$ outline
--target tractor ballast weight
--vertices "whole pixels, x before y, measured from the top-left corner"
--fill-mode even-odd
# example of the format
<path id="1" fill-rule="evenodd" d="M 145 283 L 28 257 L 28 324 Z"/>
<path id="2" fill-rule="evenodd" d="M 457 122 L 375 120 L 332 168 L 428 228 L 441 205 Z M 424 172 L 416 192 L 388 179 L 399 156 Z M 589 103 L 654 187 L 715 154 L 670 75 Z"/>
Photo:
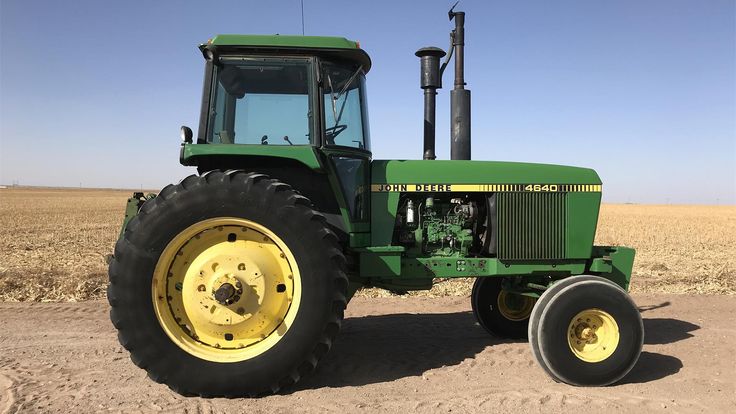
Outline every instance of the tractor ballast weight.
<path id="1" fill-rule="evenodd" d="M 603 185 L 595 170 L 568 166 L 470 160 L 470 93 L 464 79 L 465 13 L 450 11 L 455 24 L 448 52 L 433 47 L 420 49 L 420 87 L 424 90 L 423 160 L 372 160 L 364 85 L 372 61 L 357 43 L 343 38 L 300 36 L 219 35 L 199 47 L 206 61 L 200 123 L 196 137 L 184 126 L 179 161 L 199 172 L 146 197 L 138 193 L 129 200 L 123 227 L 110 262 L 108 295 L 113 323 L 136 364 L 148 371 L 150 377 L 181 393 L 209 396 L 253 396 L 280 391 L 314 370 L 339 331 L 344 310 L 354 293 L 362 287 L 380 287 L 399 294 L 431 288 L 436 278 L 474 277 L 471 306 L 480 326 L 498 337 L 528 338 L 537 363 L 554 379 L 574 385 L 599 386 L 619 381 L 635 365 L 643 344 L 643 325 L 637 309 L 627 294 L 635 251 L 621 246 L 593 246 Z M 451 98 L 451 160 L 435 160 L 435 109 L 443 72 L 454 54 L 455 78 Z"/>

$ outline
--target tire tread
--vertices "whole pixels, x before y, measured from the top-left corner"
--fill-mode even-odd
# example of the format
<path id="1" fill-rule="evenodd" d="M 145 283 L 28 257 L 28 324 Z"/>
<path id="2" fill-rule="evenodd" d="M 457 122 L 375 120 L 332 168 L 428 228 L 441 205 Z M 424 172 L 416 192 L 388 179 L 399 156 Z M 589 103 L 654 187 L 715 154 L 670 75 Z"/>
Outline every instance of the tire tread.
<path id="1" fill-rule="evenodd" d="M 139 213 L 129 224 L 123 236 L 115 245 L 115 254 L 109 266 L 109 284 L 107 290 L 108 301 L 111 307 L 110 316 L 112 323 L 118 330 L 118 338 L 121 345 L 130 352 L 131 360 L 139 367 L 147 370 L 150 378 L 157 382 L 166 384 L 174 391 L 184 395 L 195 395 L 203 397 L 221 397 L 232 398 L 245 395 L 239 391 L 212 392 L 191 389 L 184 385 L 170 382 L 170 376 L 165 374 L 178 368 L 162 365 L 152 344 L 147 346 L 135 329 L 135 324 L 128 324 L 127 307 L 136 305 L 136 300 L 126 293 L 127 280 L 135 277 L 131 263 L 135 258 L 152 254 L 136 246 L 136 241 L 145 235 L 145 226 L 139 226 L 145 216 L 166 208 L 165 205 L 187 195 L 194 187 L 207 186 L 227 190 L 231 183 L 238 183 L 238 188 L 248 193 L 258 187 L 267 196 L 263 199 L 276 200 L 280 203 L 275 215 L 284 210 L 302 217 L 312 233 L 317 235 L 323 251 L 327 252 L 328 260 L 334 266 L 326 266 L 330 271 L 332 294 L 331 313 L 316 344 L 302 362 L 281 378 L 270 384 L 264 384 L 261 391 L 245 393 L 246 397 L 278 392 L 285 387 L 293 385 L 302 378 L 314 371 L 319 361 L 329 350 L 340 328 L 347 302 L 347 291 L 346 260 L 337 237 L 325 224 L 325 217 L 312 209 L 312 202 L 292 189 L 288 184 L 272 179 L 263 174 L 247 172 L 243 170 L 229 170 L 225 172 L 215 170 L 201 175 L 190 175 L 175 185 L 168 185 L 154 198 L 144 203 Z"/>

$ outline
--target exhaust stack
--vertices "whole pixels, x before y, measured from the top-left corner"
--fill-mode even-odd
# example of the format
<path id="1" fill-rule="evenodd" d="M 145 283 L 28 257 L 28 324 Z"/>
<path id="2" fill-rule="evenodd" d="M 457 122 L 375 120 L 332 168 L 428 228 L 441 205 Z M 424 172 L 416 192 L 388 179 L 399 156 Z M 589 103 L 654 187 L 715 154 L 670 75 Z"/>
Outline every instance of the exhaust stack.
<path id="1" fill-rule="evenodd" d="M 470 113 L 470 90 L 465 89 L 464 72 L 464 28 L 465 12 L 453 12 L 454 6 L 449 13 L 450 20 L 455 20 L 455 28 L 451 34 L 452 41 L 455 57 L 455 73 L 454 88 L 451 92 L 451 160 L 471 160 Z"/>
<path id="2" fill-rule="evenodd" d="M 435 149 L 435 135 L 436 101 L 437 89 L 441 88 L 440 60 L 446 54 L 442 49 L 434 47 L 426 47 L 418 50 L 415 55 L 420 58 L 421 72 L 420 86 L 424 91 L 424 147 L 423 160 L 433 160 L 436 158 Z"/>

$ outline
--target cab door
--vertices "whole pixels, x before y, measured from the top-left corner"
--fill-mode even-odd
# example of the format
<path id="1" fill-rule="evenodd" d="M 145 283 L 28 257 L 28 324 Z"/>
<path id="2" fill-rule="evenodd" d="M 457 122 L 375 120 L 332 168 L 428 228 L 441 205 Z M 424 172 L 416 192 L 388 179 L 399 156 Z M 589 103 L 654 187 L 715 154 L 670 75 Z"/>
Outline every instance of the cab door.
<path id="1" fill-rule="evenodd" d="M 329 166 L 331 183 L 338 199 L 347 231 L 350 235 L 350 246 L 355 248 L 370 245 L 370 170 L 371 156 L 365 92 L 365 77 L 360 66 L 352 63 L 321 60 L 319 67 L 320 100 L 319 105 L 322 113 L 321 138 L 320 146 Z"/>

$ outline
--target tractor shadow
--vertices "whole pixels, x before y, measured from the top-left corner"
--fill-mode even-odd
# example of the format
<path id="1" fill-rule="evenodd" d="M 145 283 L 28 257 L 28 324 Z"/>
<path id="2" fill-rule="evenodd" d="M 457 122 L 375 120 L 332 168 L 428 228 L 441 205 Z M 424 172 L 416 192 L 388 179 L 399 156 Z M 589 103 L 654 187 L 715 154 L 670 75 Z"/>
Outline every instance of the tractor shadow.
<path id="1" fill-rule="evenodd" d="M 686 321 L 668 318 L 643 318 L 645 334 L 644 345 L 662 345 L 669 344 L 693 337 L 690 332 L 700 329 L 700 326 Z"/>
<path id="2" fill-rule="evenodd" d="M 629 374 L 619 384 L 634 384 L 655 381 L 677 373 L 684 367 L 681 360 L 673 356 L 651 352 L 643 351 L 637 363 Z M 693 337 L 692 331 L 698 330 L 701 326 L 685 321 L 668 318 L 649 318 L 643 320 L 645 332 L 644 345 L 666 345 Z"/>
<path id="3" fill-rule="evenodd" d="M 388 382 L 405 377 L 418 376 L 431 369 L 456 365 L 468 358 L 472 358 L 488 346 L 509 342 L 491 336 L 477 324 L 471 311 L 441 314 L 395 314 L 357 317 L 345 319 L 341 331 L 327 356 L 321 361 L 316 373 L 298 384 L 295 390 L 329 387 L 357 386 L 375 383 Z"/>
<path id="4" fill-rule="evenodd" d="M 341 331 L 327 356 L 319 364 L 317 372 L 301 381 L 291 392 L 326 387 L 360 386 L 370 384 L 388 382 L 405 377 L 418 376 L 431 369 L 457 365 L 469 358 L 473 358 L 487 347 L 505 343 L 517 342 L 526 346 L 525 341 L 515 341 L 496 338 L 490 335 L 476 323 L 472 311 L 440 314 L 394 314 L 356 317 L 345 319 Z M 619 384 L 644 383 L 661 379 L 677 373 L 683 366 L 681 360 L 673 356 L 644 351 L 633 369 Z M 655 319 L 644 319 L 645 333 L 645 345 L 664 345 L 687 339 L 693 336 L 690 332 L 699 329 L 698 325 L 675 319 Z"/>
<path id="5" fill-rule="evenodd" d="M 641 354 L 637 363 L 627 375 L 619 382 L 615 385 L 632 384 L 639 384 L 646 383 L 662 379 L 675 374 L 679 372 L 683 365 L 681 360 L 672 356 L 644 351 Z"/>

